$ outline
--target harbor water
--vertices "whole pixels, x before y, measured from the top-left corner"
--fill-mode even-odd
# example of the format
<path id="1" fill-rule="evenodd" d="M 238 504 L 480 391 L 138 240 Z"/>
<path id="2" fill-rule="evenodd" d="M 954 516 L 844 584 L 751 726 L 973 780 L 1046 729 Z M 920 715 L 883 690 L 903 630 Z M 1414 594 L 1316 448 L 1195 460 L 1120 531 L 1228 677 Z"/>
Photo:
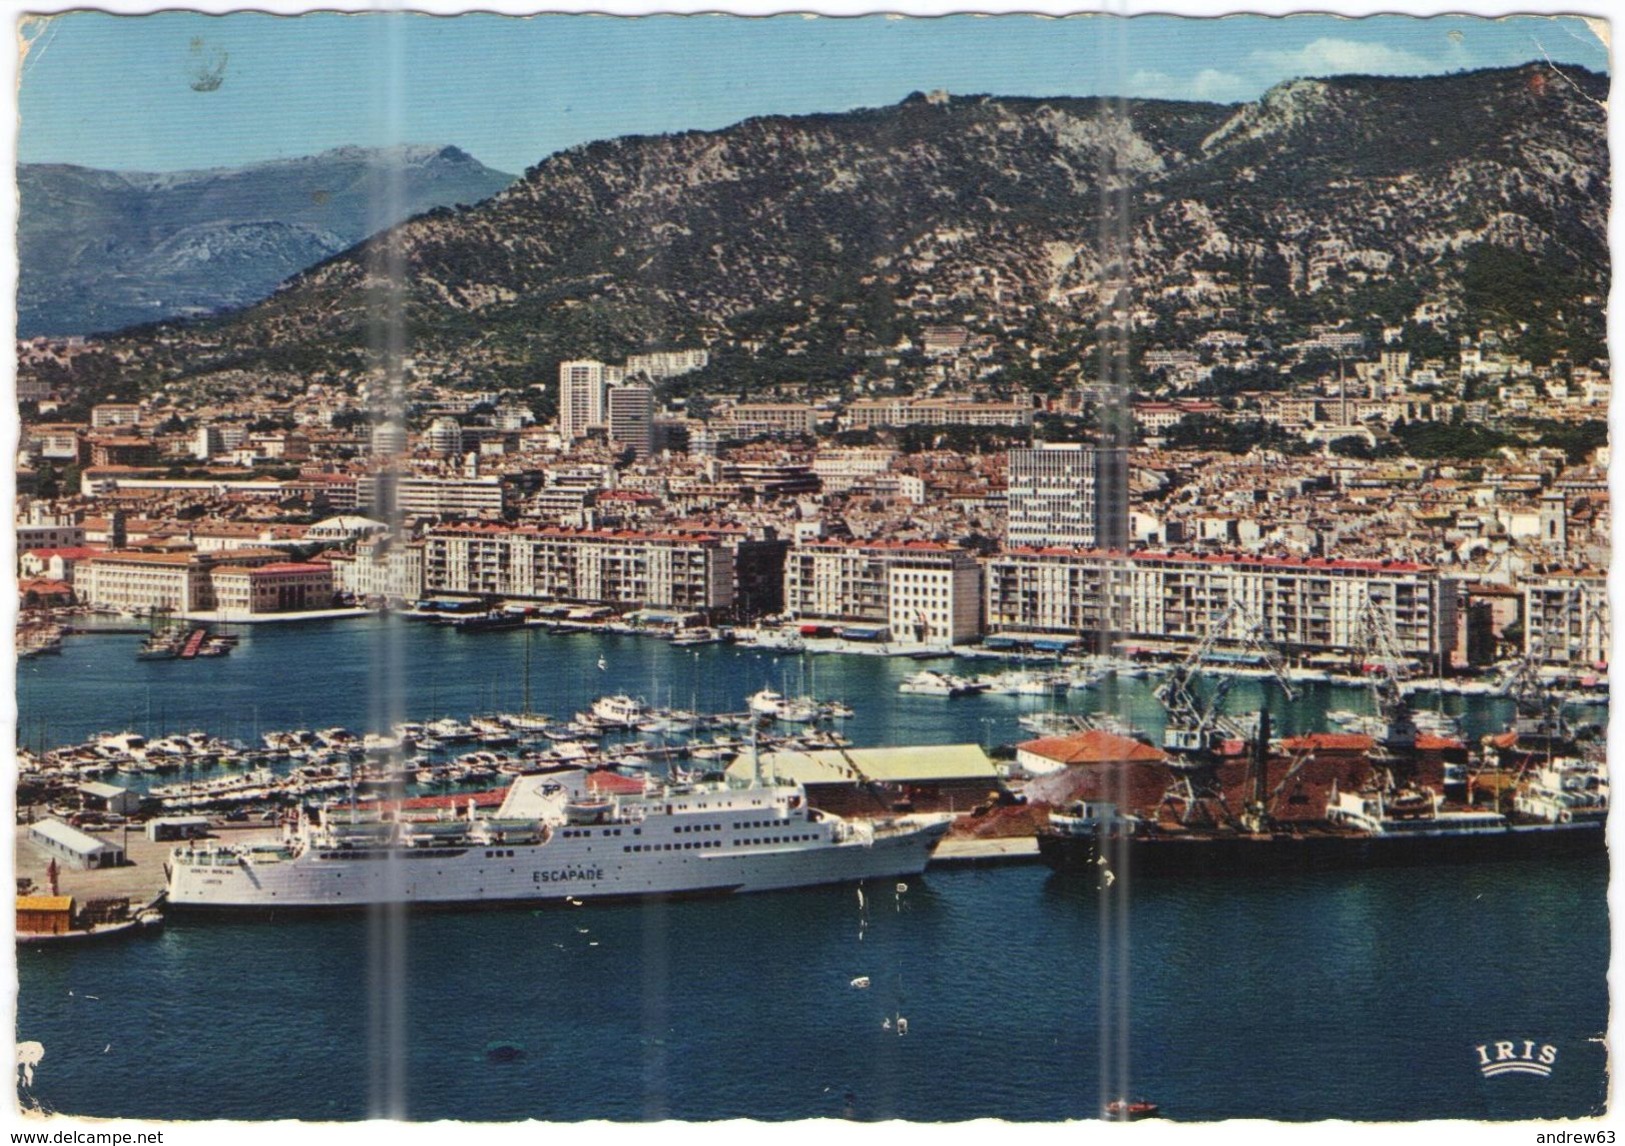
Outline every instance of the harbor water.
<path id="1" fill-rule="evenodd" d="M 390 721 L 523 709 L 528 676 L 531 709 L 565 721 L 600 695 L 623 692 L 655 705 L 709 712 L 743 712 L 746 697 L 764 687 L 846 701 L 856 711 L 839 729 L 857 745 L 956 743 L 1004 744 L 1031 737 L 1018 726 L 1019 716 L 1053 707 L 1069 712 L 1109 711 L 1157 734 L 1162 714 L 1151 692 L 1156 681 L 1124 677 L 1055 699 L 989 695 L 958 699 L 899 694 L 897 684 L 923 667 L 963 673 L 990 673 L 1009 666 L 1006 661 L 954 658 L 929 661 L 862 655 L 790 655 L 725 644 L 683 648 L 644 636 L 510 631 L 473 634 L 392 617 L 242 627 L 240 644 L 230 656 L 203 660 L 138 661 L 139 635 L 69 637 L 62 655 L 32 658 L 18 663 L 19 743 L 34 749 L 81 741 L 97 732 L 130 729 L 149 735 L 196 729 L 257 744 L 263 731 L 342 725 L 357 733 L 387 730 Z M 1308 683 L 1287 703 L 1274 686 L 1244 678 L 1229 692 L 1227 711 L 1251 713 L 1269 696 L 1275 736 L 1327 730 L 1326 710 L 1374 711 L 1366 691 Z M 1465 736 L 1499 729 L 1513 712 L 1509 700 L 1422 693 L 1413 702 L 1461 716 Z"/>
<path id="2" fill-rule="evenodd" d="M 1607 864 L 1572 861 L 1129 885 L 1120 911 L 1105 911 L 1093 880 L 1058 876 L 1039 866 L 934 870 L 906 884 L 817 890 L 719 900 L 374 918 L 365 915 L 266 922 L 175 919 L 156 937 L 73 950 L 19 949 L 18 1037 L 46 1047 L 31 1093 L 47 1107 L 70 1114 L 165 1119 L 356 1119 L 389 1112 L 420 1120 L 818 1118 L 1059 1120 L 1099 1116 L 1102 1048 L 1127 1046 L 1127 1077 L 1110 1080 L 1176 1119 L 1535 1119 L 1600 1113 L 1606 1098 Z M 380 715 L 428 717 L 523 707 L 526 634 L 467 635 L 394 621 L 366 620 L 249 630 L 233 655 L 206 662 L 136 662 L 137 637 L 70 637 L 63 655 L 19 663 L 19 738 L 32 746 L 74 742 L 102 730 L 202 730 L 252 740 L 263 730 L 340 725 L 371 731 Z M 566 718 L 600 693 L 624 691 L 658 704 L 736 712 L 759 687 L 843 699 L 857 711 L 842 727 L 856 744 L 1015 741 L 1017 715 L 1049 702 L 898 696 L 895 684 L 920 665 L 871 656 L 786 657 L 729 647 L 674 648 L 647 638 L 536 634 L 529 639 L 531 708 Z M 1281 732 L 1321 729 L 1325 708 L 1368 709 L 1363 693 L 1317 686 L 1270 707 Z M 1479 1046 L 1553 1047 L 1551 1075 L 1483 1075 Z M 1067 697 L 1074 712 L 1105 706 L 1155 728 L 1147 681 Z M 1506 718 L 1504 702 L 1445 698 L 1473 736 Z M 1231 711 L 1256 708 L 1261 688 L 1244 681 L 1231 692 Z M 492 1061 L 491 1043 L 523 1046 L 513 1061 Z M 376 680 L 393 680 L 398 703 L 380 704 Z"/>

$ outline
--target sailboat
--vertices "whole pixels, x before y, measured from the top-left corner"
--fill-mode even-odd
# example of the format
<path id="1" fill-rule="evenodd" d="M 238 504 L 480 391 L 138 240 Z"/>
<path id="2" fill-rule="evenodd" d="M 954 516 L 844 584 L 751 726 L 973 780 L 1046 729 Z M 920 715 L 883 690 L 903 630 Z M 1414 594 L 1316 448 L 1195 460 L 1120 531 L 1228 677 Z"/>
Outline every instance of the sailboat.
<path id="1" fill-rule="evenodd" d="M 523 665 L 523 710 L 519 713 L 499 713 L 496 718 L 501 724 L 517 733 L 542 733 L 550 724 L 549 718 L 544 714 L 535 713 L 532 708 L 531 685 L 531 630 L 527 629 L 525 633 L 525 653 Z"/>

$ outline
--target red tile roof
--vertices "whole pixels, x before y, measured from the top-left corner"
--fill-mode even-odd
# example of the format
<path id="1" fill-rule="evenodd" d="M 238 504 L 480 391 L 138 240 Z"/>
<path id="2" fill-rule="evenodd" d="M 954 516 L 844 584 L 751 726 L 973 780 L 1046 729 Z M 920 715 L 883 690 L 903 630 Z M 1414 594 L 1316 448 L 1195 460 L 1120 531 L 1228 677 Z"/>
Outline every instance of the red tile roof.
<path id="1" fill-rule="evenodd" d="M 31 592 L 44 595 L 65 595 L 71 593 L 71 586 L 64 581 L 41 578 L 35 579 L 23 579 L 18 582 L 19 593 L 25 594 Z"/>
<path id="2" fill-rule="evenodd" d="M 42 559 L 47 559 L 58 556 L 68 560 L 80 560 L 97 555 L 105 551 L 99 548 L 87 547 L 47 547 L 27 550 L 27 555 Z"/>
<path id="3" fill-rule="evenodd" d="M 1126 763 L 1155 763 L 1164 760 L 1164 754 L 1159 750 L 1140 741 L 1100 730 L 1092 730 L 1065 737 L 1047 737 L 1021 743 L 1017 748 L 1063 764 Z"/>

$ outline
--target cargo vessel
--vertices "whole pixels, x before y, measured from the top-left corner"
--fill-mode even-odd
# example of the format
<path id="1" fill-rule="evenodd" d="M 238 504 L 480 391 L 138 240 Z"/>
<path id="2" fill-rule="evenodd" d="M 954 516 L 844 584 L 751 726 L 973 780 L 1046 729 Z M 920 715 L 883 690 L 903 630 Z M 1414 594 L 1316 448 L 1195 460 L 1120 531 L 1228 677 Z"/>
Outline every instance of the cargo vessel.
<path id="1" fill-rule="evenodd" d="M 1055 871 L 1099 871 L 1103 868 L 1124 868 L 1132 876 L 1209 876 L 1314 871 L 1365 867 L 1541 859 L 1573 855 L 1604 855 L 1606 818 L 1595 804 L 1581 817 L 1561 809 L 1549 818 L 1518 814 L 1506 815 L 1489 808 L 1446 808 L 1440 795 L 1424 789 L 1394 791 L 1334 792 L 1323 822 L 1272 827 L 1268 825 L 1189 828 L 1120 814 L 1110 802 L 1082 801 L 1052 815 L 1037 839 L 1042 860 Z"/>
<path id="2" fill-rule="evenodd" d="M 472 806 L 459 818 L 414 819 L 379 808 L 364 815 L 353 807 L 305 808 L 279 841 L 260 844 L 180 844 L 165 865 L 170 910 L 270 911 L 359 908 L 388 904 L 434 907 L 525 905 L 616 898 L 704 896 L 778 890 L 918 875 L 948 827 L 949 816 L 912 816 L 875 820 L 847 820 L 810 807 L 802 787 L 768 783 L 649 784 L 636 795 L 598 795 L 578 771 L 518 777 L 494 817 L 477 816 Z"/>

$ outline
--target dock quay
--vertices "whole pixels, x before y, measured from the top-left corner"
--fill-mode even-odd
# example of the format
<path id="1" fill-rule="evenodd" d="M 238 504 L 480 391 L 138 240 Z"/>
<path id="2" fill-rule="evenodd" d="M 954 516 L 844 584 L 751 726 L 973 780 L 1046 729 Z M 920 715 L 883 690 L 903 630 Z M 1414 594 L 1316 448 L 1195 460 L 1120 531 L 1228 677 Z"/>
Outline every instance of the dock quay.
<path id="1" fill-rule="evenodd" d="M 928 869 L 951 867 L 995 866 L 1041 863 L 1036 836 L 1028 836 L 993 838 L 957 838 L 950 835 L 938 844 L 928 864 Z"/>
<path id="2" fill-rule="evenodd" d="M 59 864 L 58 888 L 61 894 L 82 899 L 127 898 L 136 903 L 148 903 L 166 888 L 164 862 L 175 846 L 174 841 L 150 841 L 142 830 L 108 833 L 109 838 L 124 847 L 129 862 L 119 866 L 85 870 Z M 48 886 L 46 869 L 51 859 L 44 851 L 28 842 L 26 833 L 19 828 L 14 834 L 14 870 L 18 881 L 31 880 L 36 893 Z M 275 841 L 280 835 L 280 829 L 270 825 L 237 826 L 228 825 L 211 829 L 215 835 L 227 837 L 231 842 L 253 843 Z"/>

